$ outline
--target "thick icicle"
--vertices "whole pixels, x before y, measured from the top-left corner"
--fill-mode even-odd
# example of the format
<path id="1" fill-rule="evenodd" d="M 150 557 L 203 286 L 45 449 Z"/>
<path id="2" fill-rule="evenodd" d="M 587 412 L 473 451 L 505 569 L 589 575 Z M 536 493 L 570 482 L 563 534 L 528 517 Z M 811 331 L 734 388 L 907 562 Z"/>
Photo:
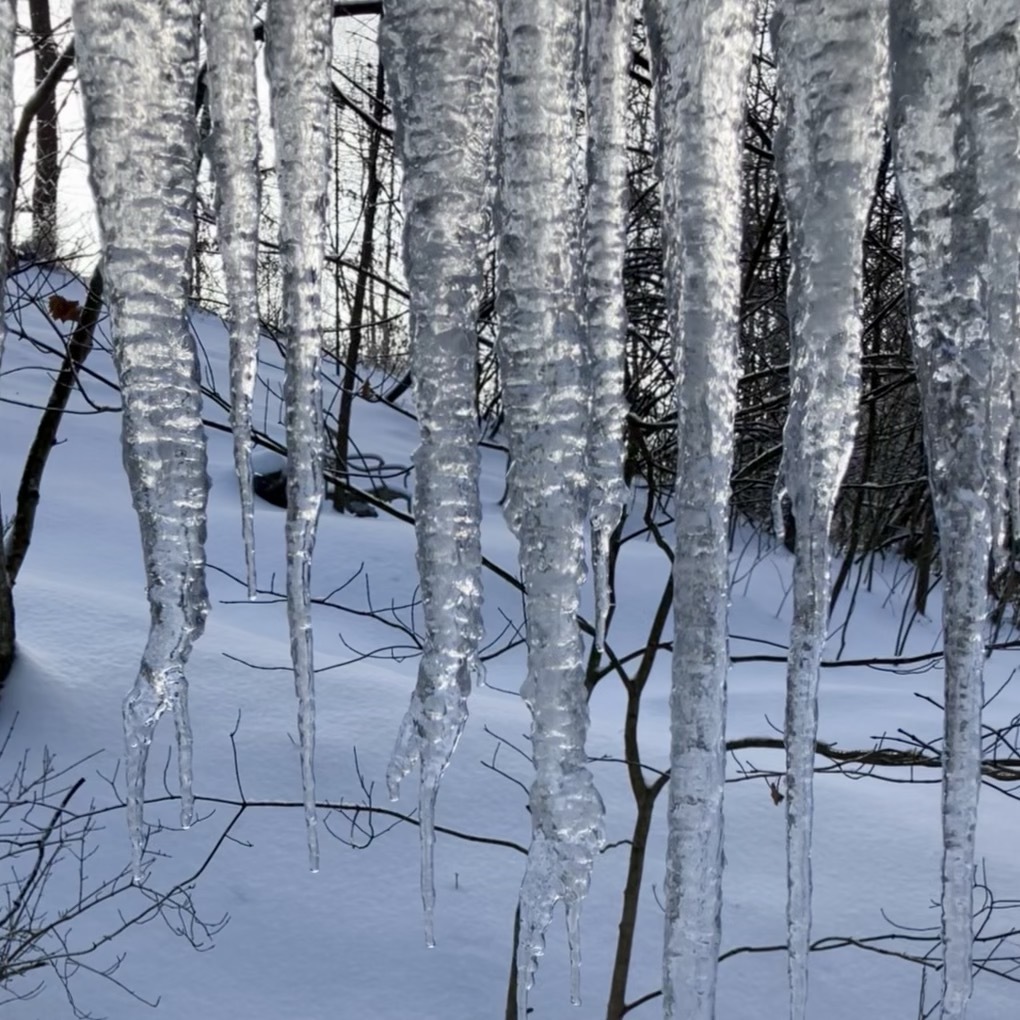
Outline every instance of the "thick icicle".
<path id="1" fill-rule="evenodd" d="M 256 278 L 259 214 L 258 138 L 259 116 L 256 86 L 253 26 L 253 0 L 203 0 L 204 32 L 207 46 L 209 102 L 213 129 L 211 158 L 216 181 L 218 231 L 231 315 L 230 348 L 231 410 L 235 466 L 239 484 L 248 594 L 253 599 L 256 592 L 251 416 L 257 369 L 259 324 Z"/>
<path id="2" fill-rule="evenodd" d="M 0 237 L 8 237 L 13 206 L 12 181 L 13 138 L 12 129 L 14 99 L 13 90 L 14 46 L 16 23 L 15 5 L 9 0 L 0 0 Z M 13 611 L 12 594 L 3 537 L 0 533 L 0 671 L 8 665 L 14 652 Z M 5 312 L 6 284 L 0 293 L 0 363 L 2 363 L 6 331 Z M 7 247 L 5 243 L 0 251 L 0 281 L 7 281 Z M 0 532 L 3 530 L 3 510 L 0 504 Z"/>
<path id="3" fill-rule="evenodd" d="M 401 728 L 387 775 L 391 798 L 397 798 L 400 782 L 416 765 L 420 766 L 419 809 L 422 862 L 421 884 L 427 943 L 433 946 L 434 876 L 433 861 L 435 805 L 439 784 L 466 722 L 472 678 L 479 676 L 478 646 L 482 630 L 478 431 L 475 393 L 477 349 L 476 320 L 483 279 L 483 257 L 489 240 L 489 167 L 495 121 L 496 21 L 492 0 L 447 0 L 425 5 L 409 0 L 390 0 L 381 26 L 380 47 L 393 98 L 398 150 L 403 168 L 404 256 L 411 303 L 412 372 L 422 441 L 415 455 L 415 522 L 426 635 L 416 688 Z"/>
<path id="4" fill-rule="evenodd" d="M 204 572 L 205 511 L 207 487 L 205 441 L 195 348 L 186 319 L 189 262 L 193 246 L 196 154 L 193 100 L 196 80 L 198 37 L 197 11 L 191 0 L 126 5 L 116 0 L 76 0 L 74 7 L 77 59 L 85 107 L 91 178 L 102 237 L 103 266 L 112 319 L 114 352 L 124 400 L 122 432 L 125 464 L 140 525 L 151 614 L 150 632 L 135 685 L 125 701 L 127 815 L 132 839 L 136 880 L 141 878 L 145 765 L 156 722 L 167 709 L 173 710 L 177 734 L 182 825 L 191 823 L 191 746 L 185 667 L 193 642 L 202 633 L 207 606 Z"/>
<path id="5" fill-rule="evenodd" d="M 737 371 L 736 346 L 739 332 L 741 159 L 745 80 L 751 54 L 753 7 L 742 0 L 683 2 L 648 0 L 645 7 L 658 95 L 657 115 L 668 314 L 677 365 L 679 458 L 676 491 L 676 526 L 671 774 L 669 800 L 664 959 L 664 1017 L 713 1020 L 721 927 L 726 686 L 728 666 L 727 621 L 729 596 L 728 525 Z"/>
<path id="6" fill-rule="evenodd" d="M 831 585 L 829 535 L 837 494 L 852 451 L 860 389 L 860 307 L 863 269 L 862 246 L 869 201 L 881 156 L 887 104 L 887 36 L 885 0 L 778 0 L 772 27 L 782 125 L 776 139 L 776 162 L 787 216 L 791 262 L 788 302 L 791 346 L 790 408 L 784 434 L 782 477 L 790 497 L 796 530 L 793 609 L 788 670 L 785 737 L 788 866 L 788 957 L 791 1019 L 805 1020 L 811 909 L 811 847 L 818 677 L 826 636 Z"/>
<path id="7" fill-rule="evenodd" d="M 327 0 L 269 0 L 266 12 L 266 56 L 276 148 L 281 207 L 279 232 L 284 294 L 283 303 L 286 361 L 287 516 L 286 521 L 288 617 L 297 700 L 302 781 L 311 870 L 318 870 L 318 842 L 314 779 L 314 666 L 310 603 L 311 561 L 323 491 L 323 452 L 320 365 L 321 294 L 329 159 L 329 71 L 332 48 L 332 4 Z"/>
<path id="8" fill-rule="evenodd" d="M 589 886 L 594 858 L 603 844 L 602 803 L 586 764 L 587 703 L 582 664 L 582 645 L 576 616 L 583 573 L 583 531 L 586 497 L 585 453 L 588 394 L 577 305 L 580 203 L 575 171 L 575 110 L 579 60 L 580 3 L 573 0 L 502 0 L 499 128 L 497 301 L 500 320 L 499 345 L 510 458 L 506 517 L 520 544 L 520 564 L 525 590 L 529 672 L 521 692 L 533 712 L 532 748 L 536 774 L 530 797 L 533 835 L 520 897 L 520 939 L 518 951 L 518 1015 L 525 1017 L 527 995 L 556 902 L 564 901 L 571 950 L 573 999 L 577 1000 L 579 980 L 578 918 L 581 902 Z"/>
<path id="9" fill-rule="evenodd" d="M 588 467 L 590 487 L 591 556 L 594 578 L 596 610 L 596 647 L 602 651 L 610 608 L 609 553 L 611 536 L 621 519 L 628 494 L 623 479 L 623 432 L 625 419 L 623 358 L 626 323 L 623 283 L 627 206 L 626 104 L 633 15 L 630 0 L 587 0 L 584 65 L 587 88 L 587 195 L 584 268 L 585 327 L 590 375 L 591 400 L 588 445 Z"/>
<path id="10" fill-rule="evenodd" d="M 915 359 L 921 393 L 933 502 L 939 530 L 944 583 L 945 755 L 942 795 L 944 852 L 942 874 L 943 1020 L 964 1020 L 972 988 L 973 894 L 977 808 L 981 777 L 981 721 L 988 564 L 995 512 L 990 500 L 1001 498 L 1002 433 L 1011 424 L 996 406 L 997 343 L 1006 342 L 999 317 L 1015 298 L 1017 273 L 1016 212 L 1018 173 L 1015 145 L 1018 88 L 1017 9 L 1010 0 L 954 6 L 925 0 L 905 0 L 890 7 L 894 155 L 905 220 L 909 299 Z"/>
<path id="11" fill-rule="evenodd" d="M 994 562 L 999 572 L 1011 572 L 1020 543 L 1015 523 L 1012 549 L 1008 543 L 1009 517 L 1020 510 L 1014 495 L 1020 476 L 1017 472 L 1017 419 L 1014 407 L 1014 390 L 1020 370 L 1020 159 L 1020 61 L 1017 54 L 1020 16 L 1014 4 L 1000 1 L 978 5 L 970 32 L 970 70 L 976 182 L 984 198 L 991 232 L 981 274 L 988 286 L 987 318 L 993 363 L 989 429 L 989 502 L 992 514 Z"/>
<path id="12" fill-rule="evenodd" d="M 14 36 L 16 25 L 16 14 L 13 0 L 0 0 L 0 230 L 4 238 L 8 237 L 13 204 L 12 183 L 13 140 L 12 127 L 14 107 L 13 77 L 14 61 Z M 0 292 L 0 361 L 2 361 L 5 337 L 5 324 L 2 310 L 5 292 Z M 0 280 L 6 280 L 7 253 L 5 244 L 0 255 Z M 0 550 L 0 560 L 4 556 Z"/>

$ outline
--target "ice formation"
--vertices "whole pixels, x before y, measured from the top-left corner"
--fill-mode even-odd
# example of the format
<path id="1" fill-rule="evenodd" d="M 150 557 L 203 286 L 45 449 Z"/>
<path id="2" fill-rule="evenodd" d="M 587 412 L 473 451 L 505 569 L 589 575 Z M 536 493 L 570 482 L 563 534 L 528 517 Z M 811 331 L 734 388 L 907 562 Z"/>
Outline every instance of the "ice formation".
<path id="1" fill-rule="evenodd" d="M 192 815 L 191 742 L 185 669 L 192 644 L 202 632 L 207 608 L 204 549 L 207 482 L 205 440 L 194 342 L 185 316 L 194 232 L 196 137 L 193 101 L 198 49 L 198 20 L 190 0 L 168 0 L 159 4 L 124 4 L 115 0 L 76 0 L 74 11 L 78 68 L 85 105 L 90 174 L 101 232 L 105 283 L 112 321 L 115 357 L 124 400 L 122 431 L 125 464 L 140 525 L 151 615 L 150 633 L 136 681 L 124 704 L 127 808 L 136 880 L 142 874 L 144 778 L 149 747 L 158 718 L 170 708 L 176 725 L 182 824 L 189 825 Z"/>
<path id="2" fill-rule="evenodd" d="M 286 349 L 286 385 L 287 502 L 286 525 L 288 618 L 298 709 L 298 726 L 310 868 L 317 871 L 319 858 L 314 778 L 314 665 L 310 599 L 312 555 L 323 492 L 323 454 L 320 361 L 321 339 L 321 294 L 330 145 L 327 129 L 330 107 L 329 74 L 332 51 L 332 4 L 327 0 L 268 0 L 266 11 L 266 65 L 276 146 L 280 204 L 279 242 L 283 277 L 283 314 Z"/>
<path id="3" fill-rule="evenodd" d="M 743 1 L 680 3 L 648 0 L 645 9 L 658 93 L 657 115 L 667 306 L 679 380 L 677 398 L 679 452 L 676 491 L 676 545 L 674 563 L 674 637 L 671 712 L 672 724 L 663 974 L 664 1016 L 696 1020 L 713 1019 L 721 927 L 728 599 L 728 526 L 737 372 L 736 348 L 739 326 L 741 212 L 740 207 L 744 85 L 751 52 L 753 10 Z"/>
<path id="4" fill-rule="evenodd" d="M 16 23 L 16 13 L 12 4 L 0 2 L 0 229 L 4 238 L 8 236 L 13 204 L 12 185 L 13 138 L 12 129 L 14 106 L 13 74 L 14 66 L 14 46 Z M 0 361 L 2 361 L 5 335 L 5 324 L 0 315 Z M 6 247 L 0 258 L 0 278 L 5 278 L 6 260 Z"/>
<path id="5" fill-rule="evenodd" d="M 590 414 L 587 461 L 590 490 L 591 552 L 596 604 L 595 645 L 602 651 L 610 608 L 609 552 L 611 535 L 620 522 L 627 495 L 623 480 L 624 380 L 623 356 L 626 327 L 623 281 L 626 228 L 627 151 L 626 106 L 632 25 L 632 4 L 627 0 L 587 0 L 584 53 L 584 73 L 587 92 L 587 166 L 583 277 L 585 334 L 590 377 Z"/>
<path id="6" fill-rule="evenodd" d="M 211 159 L 216 183 L 218 232 L 231 317 L 230 346 L 231 412 L 235 465 L 239 485 L 248 595 L 254 599 L 256 587 L 251 417 L 258 358 L 259 318 L 256 278 L 260 209 L 258 165 L 259 149 L 259 113 L 256 87 L 253 27 L 253 0 L 202 0 L 204 34 L 206 42 L 209 103 L 212 124 Z"/>
<path id="7" fill-rule="evenodd" d="M 574 111 L 578 108 L 580 3 L 573 0 L 502 0 L 499 124 L 498 128 L 497 305 L 500 318 L 499 341 L 510 464 L 505 516 L 520 545 L 520 565 L 526 598 L 527 676 L 521 692 L 532 712 L 532 753 L 536 774 L 530 797 L 533 834 L 520 896 L 520 938 L 518 950 L 518 1016 L 525 1017 L 527 996 L 555 905 L 562 900 L 566 910 L 574 1001 L 579 999 L 579 913 L 595 857 L 603 843 L 603 806 L 586 763 L 584 746 L 588 717 L 581 639 L 576 615 L 583 576 L 583 526 L 587 501 L 585 462 L 588 400 L 577 299 L 580 214 Z"/>
<path id="8" fill-rule="evenodd" d="M 478 430 L 476 405 L 477 315 L 483 279 L 483 260 L 490 238 L 490 173 L 496 97 L 496 18 L 491 0 L 451 0 L 423 5 L 412 0 L 391 0 L 380 33 L 381 54 L 391 90 L 403 176 L 404 256 L 410 295 L 412 370 L 422 441 L 415 455 L 415 523 L 426 634 L 417 684 L 399 734 L 387 777 L 391 796 L 396 798 L 402 778 L 419 766 L 419 810 L 422 863 L 421 885 L 428 945 L 433 945 L 435 807 L 439 784 L 465 726 L 472 680 L 480 675 L 478 646 L 482 631 Z"/>
<path id="9" fill-rule="evenodd" d="M 993 545 L 994 501 L 1003 497 L 1002 458 L 1010 417 L 998 406 L 1001 365 L 1016 365 L 1018 202 L 1017 106 L 1020 87 L 1016 4 L 998 0 L 979 5 L 942 5 L 908 0 L 890 7 L 893 147 L 905 222 L 909 296 L 914 352 L 922 398 L 933 501 L 940 534 L 944 582 L 945 718 L 943 797 L 942 935 L 944 954 L 942 1020 L 964 1020 L 972 988 L 973 898 L 977 809 L 981 778 L 981 718 L 989 553 Z"/>
<path id="10" fill-rule="evenodd" d="M 622 506 L 620 369 L 624 82 L 630 6 L 622 0 L 589 0 L 582 58 L 582 0 L 390 1 L 381 41 L 390 71 L 404 178 L 416 396 L 425 434 L 417 458 L 416 507 L 427 636 L 419 678 L 387 778 L 393 791 L 415 764 L 421 766 L 422 890 L 431 941 L 433 818 L 437 786 L 463 727 L 480 632 L 474 317 L 486 227 L 488 145 L 496 119 L 499 346 L 511 463 L 506 518 L 518 538 L 527 605 L 528 675 L 521 692 L 533 711 L 532 843 L 521 892 L 518 1010 L 521 1017 L 555 904 L 565 901 L 575 1000 L 578 996 L 578 916 L 602 838 L 602 805 L 585 762 L 587 710 L 578 619 L 586 515 L 591 516 L 600 644 L 608 615 L 607 543 Z M 817 678 L 829 593 L 828 531 L 855 424 L 861 238 L 884 118 L 885 10 L 890 9 L 893 148 L 906 223 L 910 310 L 945 577 L 946 729 L 943 807 L 944 1020 L 964 1020 L 971 987 L 974 836 L 980 776 L 983 648 L 989 550 L 1005 536 L 1003 502 L 1019 516 L 1016 364 L 1020 215 L 1020 87 L 1015 0 L 938 4 L 928 0 L 780 0 L 774 28 L 784 130 L 776 145 L 791 242 L 792 399 L 783 468 L 798 532 L 787 727 L 791 1016 L 804 1017 L 810 914 L 810 842 Z M 712 1017 L 720 934 L 727 593 L 726 541 L 736 362 L 742 102 L 753 6 L 743 0 L 645 0 L 657 81 L 667 290 L 679 375 L 676 589 L 664 986 L 665 1016 Z M 144 769 L 155 723 L 170 708 L 176 720 L 183 824 L 192 816 L 186 663 L 204 624 L 205 447 L 194 346 L 186 322 L 188 268 L 193 244 L 196 158 L 194 111 L 200 0 L 74 0 L 76 44 L 117 361 L 124 394 L 124 456 L 142 536 L 152 625 L 137 679 L 125 702 L 128 812 L 136 875 L 142 874 Z M 310 857 L 317 866 L 310 568 L 322 488 L 319 353 L 333 5 L 327 0 L 267 0 L 266 50 L 277 154 L 287 353 L 288 595 Z M 250 586 L 254 585 L 248 420 L 254 376 L 257 117 L 250 31 L 254 0 L 204 3 L 220 221 L 233 322 L 232 410 Z M 576 125 L 582 69 L 587 82 L 587 209 L 581 212 Z M 13 65 L 13 5 L 0 2 L 0 63 Z M 495 7 L 500 18 L 499 116 L 495 115 Z M 11 122 L 10 76 L 0 89 L 0 124 Z M 0 212 L 12 199 L 0 185 Z"/>
<path id="11" fill-rule="evenodd" d="M 786 704 L 786 803 L 788 859 L 788 956 L 791 1020 L 805 1020 L 811 911 L 811 845 L 819 667 L 826 639 L 831 586 L 829 537 L 836 499 L 852 451 L 860 393 L 862 248 L 869 201 L 881 156 L 888 101 L 886 0 L 778 0 L 772 25 L 781 123 L 776 140 L 776 162 L 787 219 L 791 267 L 787 302 L 791 343 L 790 406 L 785 429 L 780 477 L 789 494 L 796 529 L 793 598 Z"/>

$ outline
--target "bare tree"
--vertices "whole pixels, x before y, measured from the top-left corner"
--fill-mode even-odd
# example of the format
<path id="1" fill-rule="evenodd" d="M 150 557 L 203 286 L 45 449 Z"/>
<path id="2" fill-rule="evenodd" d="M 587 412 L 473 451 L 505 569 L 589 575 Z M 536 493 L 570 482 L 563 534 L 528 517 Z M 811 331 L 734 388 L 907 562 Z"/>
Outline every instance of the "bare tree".
<path id="1" fill-rule="evenodd" d="M 57 103 L 55 89 L 41 91 L 41 101 L 35 120 L 35 171 L 32 196 L 32 249 L 38 258 L 49 260 L 55 257 L 57 250 L 57 201 L 60 170 L 60 142 Z M 30 31 L 34 55 L 34 69 L 35 87 L 39 90 L 58 61 L 60 53 L 53 31 L 49 0 L 29 0 Z"/>
<path id="2" fill-rule="evenodd" d="M 94 270 L 83 306 L 54 292 L 48 295 L 35 268 L 23 266 L 24 276 L 32 281 L 22 291 L 21 300 L 6 310 L 17 322 L 26 305 L 46 308 L 47 297 L 53 304 L 46 313 L 54 334 L 61 344 L 60 362 L 49 398 L 41 414 L 22 472 L 13 515 L 4 521 L 0 543 L 0 686 L 6 680 L 14 661 L 16 631 L 13 589 L 31 543 L 43 476 L 50 453 L 53 449 L 69 398 L 78 387 L 80 370 L 93 347 L 95 331 L 102 312 L 102 276 L 100 270 Z M 74 325 L 66 336 L 57 325 L 58 313 L 62 319 Z"/>
<path id="3" fill-rule="evenodd" d="M 73 1017 L 91 1017 L 78 998 L 73 979 L 84 972 L 106 979 L 139 1003 L 153 1007 L 157 1004 L 129 986 L 120 974 L 126 932 L 154 918 L 162 918 L 170 929 L 198 949 L 207 949 L 227 920 L 202 917 L 193 898 L 194 885 L 222 845 L 225 833 L 214 839 L 204 861 L 165 888 L 147 879 L 137 886 L 128 867 L 99 878 L 86 863 L 96 851 L 105 813 L 124 810 L 116 789 L 112 803 L 100 806 L 87 792 L 97 781 L 84 774 L 90 757 L 62 765 L 45 749 L 37 763 L 28 753 L 11 762 L 13 725 L 0 745 L 0 759 L 7 775 L 0 783 L 0 862 L 4 876 L 0 882 L 0 1005 L 34 997 L 49 980 L 63 987 Z M 167 830 L 156 827 L 147 833 L 146 854 L 165 856 Z"/>

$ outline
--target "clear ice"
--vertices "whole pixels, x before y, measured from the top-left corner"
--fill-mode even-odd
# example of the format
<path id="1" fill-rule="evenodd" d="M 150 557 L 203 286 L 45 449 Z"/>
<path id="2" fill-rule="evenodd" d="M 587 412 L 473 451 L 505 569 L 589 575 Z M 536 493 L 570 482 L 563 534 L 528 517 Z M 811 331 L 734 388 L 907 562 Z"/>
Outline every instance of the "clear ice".
<path id="1" fill-rule="evenodd" d="M 584 72 L 587 95 L 587 169 L 583 276 L 586 350 L 589 366 L 590 414 L 587 456 L 590 488 L 591 560 L 594 578 L 596 610 L 595 642 L 598 650 L 603 648 L 611 603 L 609 569 L 610 539 L 621 519 L 628 495 L 623 478 L 625 405 L 623 400 L 626 321 L 623 280 L 627 216 L 627 152 L 626 109 L 633 14 L 630 0 L 587 0 L 584 48 Z"/>
<path id="2" fill-rule="evenodd" d="M 483 281 L 483 259 L 490 239 L 491 165 L 496 93 L 496 17 L 491 0 L 462 0 L 424 4 L 408 0 L 390 0 L 382 23 L 380 45 L 393 100 L 397 145 L 403 171 L 404 257 L 410 294 L 412 373 L 422 441 L 414 456 L 417 555 L 426 633 L 416 688 L 399 733 L 387 774 L 390 796 L 397 798 L 401 780 L 418 765 L 422 892 L 427 944 L 434 945 L 434 827 L 437 790 L 465 725 L 472 680 L 480 675 L 478 647 L 482 632 L 478 429 L 476 400 L 477 316 Z"/>
<path id="3" fill-rule="evenodd" d="M 310 609 L 312 556 L 323 493 L 323 447 L 320 367 L 321 331 L 321 295 L 330 146 L 328 127 L 330 120 L 329 72 L 332 52 L 332 4 L 327 0 L 268 0 L 266 7 L 266 65 L 276 146 L 280 202 L 279 242 L 283 276 L 283 316 L 286 351 L 285 383 L 287 462 L 287 502 L 286 521 L 288 618 L 298 711 L 301 768 L 310 868 L 318 871 L 319 856 L 314 774 L 315 715 L 313 638 Z"/>
<path id="4" fill-rule="evenodd" d="M 259 113 L 256 86 L 253 26 L 254 0 L 202 0 L 203 22 L 207 56 L 209 103 L 212 125 L 211 158 L 216 184 L 218 233 L 231 317 L 230 330 L 231 426 L 233 434 L 235 468 L 239 486 L 248 596 L 254 599 L 256 588 L 251 416 L 258 362 L 259 318 L 256 278 L 260 211 L 259 160 Z"/>
<path id="5" fill-rule="evenodd" d="M 521 692 L 532 712 L 532 754 L 536 773 L 530 797 L 533 834 L 520 895 L 520 938 L 517 952 L 519 1017 L 526 1017 L 527 997 L 555 905 L 564 902 L 570 947 L 572 999 L 579 1000 L 579 913 L 595 858 L 603 844 L 603 806 L 586 763 L 584 744 L 588 719 L 582 644 L 576 615 L 583 576 L 584 524 L 587 508 L 586 450 L 589 397 L 579 316 L 581 214 L 575 113 L 579 105 L 581 5 L 573 0 L 502 0 L 497 186 L 497 306 L 500 324 L 498 339 L 510 460 L 505 516 L 517 539 L 526 606 L 527 676 Z"/>
<path id="6" fill-rule="evenodd" d="M 657 115 L 667 307 L 677 369 L 678 459 L 675 496 L 674 629 L 671 706 L 671 776 L 669 793 L 663 978 L 663 1016 L 695 1020 L 714 1019 L 717 963 L 721 934 L 728 594 L 728 526 L 737 372 L 736 346 L 739 332 L 742 137 L 745 81 L 751 53 L 753 8 L 742 1 L 682 3 L 648 0 L 645 7 L 658 98 Z"/>
<path id="7" fill-rule="evenodd" d="M 860 393 L 862 248 L 869 201 L 881 157 L 888 104 L 888 58 L 886 0 L 778 0 L 772 24 L 781 123 L 775 142 L 776 164 L 786 212 L 791 264 L 787 303 L 791 345 L 790 400 L 780 473 L 789 496 L 796 528 L 792 619 L 788 668 L 786 713 L 787 925 L 791 1020 L 805 1020 L 811 919 L 811 845 L 819 667 L 827 635 L 831 574 L 830 531 L 837 495 L 852 452 Z"/>
<path id="8" fill-rule="evenodd" d="M 204 547 L 207 484 L 205 443 L 195 345 L 186 320 L 189 274 L 195 224 L 196 131 L 193 100 L 198 48 L 198 14 L 190 0 L 168 0 L 159 4 L 126 4 L 113 0 L 75 0 L 74 11 L 78 68 L 84 100 L 91 180 L 101 233 L 105 285 L 112 321 L 114 353 L 123 393 L 122 433 L 124 460 L 140 525 L 151 618 L 150 631 L 137 678 L 124 703 L 127 811 L 136 881 L 142 878 L 144 779 L 149 746 L 159 717 L 171 709 L 176 727 L 182 825 L 192 819 L 191 746 L 185 667 L 194 641 L 201 635 L 207 610 Z"/>
<path id="9" fill-rule="evenodd" d="M 890 7 L 892 143 L 904 216 L 912 340 L 920 387 L 934 508 L 940 536 L 944 592 L 945 739 L 942 796 L 943 835 L 942 898 L 943 986 L 941 1020 L 965 1020 L 972 988 L 975 834 L 981 781 L 983 673 L 989 559 L 1003 487 L 1003 453 L 1012 415 L 1003 409 L 998 372 L 1016 358 L 1018 152 L 1016 145 L 1020 72 L 1017 6 L 1001 0 L 978 4 L 943 4 L 905 0 Z"/>

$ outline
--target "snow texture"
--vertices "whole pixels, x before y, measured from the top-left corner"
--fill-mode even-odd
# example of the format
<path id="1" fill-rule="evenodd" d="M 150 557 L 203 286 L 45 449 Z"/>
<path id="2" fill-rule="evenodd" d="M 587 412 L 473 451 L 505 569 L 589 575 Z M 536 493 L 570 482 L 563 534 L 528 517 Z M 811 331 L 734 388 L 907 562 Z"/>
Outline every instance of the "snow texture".
<path id="1" fill-rule="evenodd" d="M 170 708 L 176 725 L 182 825 L 192 819 L 191 742 L 185 669 L 192 645 L 203 629 L 207 608 L 204 549 L 207 484 L 205 440 L 194 342 L 185 317 L 194 229 L 196 142 L 193 101 L 198 45 L 197 13 L 189 0 L 126 5 L 115 0 L 78 0 L 74 7 L 78 66 L 85 107 L 91 179 L 101 232 L 104 273 L 112 322 L 114 351 L 124 402 L 122 429 L 124 460 L 140 525 L 151 615 L 150 631 L 137 679 L 124 704 L 127 809 L 136 881 L 142 874 L 144 779 L 149 746 L 159 717 Z"/>
<path id="2" fill-rule="evenodd" d="M 266 64 L 276 145 L 280 203 L 279 241 L 283 276 L 283 315 L 286 344 L 286 379 L 287 505 L 286 522 L 288 619 L 297 698 L 302 781 L 311 870 L 317 870 L 319 857 L 313 762 L 315 738 L 313 638 L 310 611 L 310 586 L 313 549 L 323 492 L 323 448 L 320 367 L 321 297 L 329 159 L 329 71 L 332 48 L 332 4 L 325 0 L 269 0 L 266 9 Z"/>
<path id="3" fill-rule="evenodd" d="M 520 896 L 520 940 L 518 950 L 518 1015 L 525 1017 L 527 996 L 556 903 L 564 901 L 571 957 L 571 997 L 579 1001 L 579 913 L 595 857 L 604 843 L 602 802 L 586 764 L 584 745 L 588 719 L 582 644 L 576 615 L 584 572 L 583 555 L 587 490 L 585 466 L 589 396 L 578 313 L 580 211 L 575 130 L 580 65 L 581 4 L 568 0 L 536 4 L 531 0 L 505 0 L 501 3 L 497 263 L 497 305 L 500 318 L 499 346 L 510 461 L 505 517 L 519 542 L 520 566 L 525 590 L 528 673 L 521 692 L 533 713 L 532 750 L 536 774 L 530 797 L 533 834 Z"/>
<path id="4" fill-rule="evenodd" d="M 888 56 L 885 0 L 779 0 L 772 25 L 781 121 L 776 141 L 776 162 L 787 218 L 791 265 L 787 299 L 791 347 L 790 402 L 780 475 L 789 494 L 796 529 L 792 619 L 788 668 L 786 715 L 786 803 L 788 870 L 788 959 L 791 1020 L 805 1020 L 811 917 L 811 846 L 813 815 L 813 779 L 819 669 L 826 638 L 831 580 L 829 538 L 836 497 L 852 451 L 860 389 L 862 246 L 870 197 L 881 156 L 888 103 Z"/>
<path id="5" fill-rule="evenodd" d="M 674 641 L 671 704 L 671 752 L 663 973 L 664 1017 L 709 1020 L 715 1016 L 716 978 L 721 929 L 728 595 L 728 526 L 737 372 L 736 347 L 739 328 L 740 181 L 745 78 L 751 52 L 753 11 L 743 0 L 681 4 L 650 0 L 645 8 L 655 73 L 668 316 L 675 347 L 679 448 L 676 494 L 676 546 L 674 562 Z"/>
<path id="6" fill-rule="evenodd" d="M 975 841 L 980 774 L 987 575 L 995 515 L 990 502 L 1001 497 L 1001 460 L 1009 416 L 1002 413 L 996 375 L 1008 357 L 997 345 L 1014 342 L 1004 335 L 1004 320 L 1016 299 L 1017 262 L 1015 208 L 1018 178 L 1015 146 L 1018 73 L 1016 7 L 1002 0 L 976 5 L 947 5 L 907 0 L 890 8 L 894 156 L 905 220 L 912 336 L 922 400 L 934 507 L 941 540 L 944 592 L 945 735 L 943 789 L 942 934 L 944 953 L 942 1020 L 963 1020 L 971 994 Z"/>
<path id="7" fill-rule="evenodd" d="M 436 799 L 439 785 L 466 723 L 472 680 L 481 676 L 478 647 L 482 632 L 478 429 L 475 393 L 477 345 L 476 321 L 483 280 L 483 257 L 490 239 L 491 162 L 496 100 L 496 17 L 490 0 L 452 0 L 424 5 L 408 0 L 388 2 L 380 33 L 381 53 L 393 98 L 397 147 L 403 170 L 404 256 L 410 295 L 412 371 L 422 441 L 414 457 L 417 555 L 426 633 L 416 686 L 386 775 L 391 797 L 397 798 L 401 779 L 419 765 L 419 812 L 422 859 L 421 880 L 427 943 L 434 946 L 433 921 L 435 898 L 433 855 Z"/>
<path id="8" fill-rule="evenodd" d="M 610 609 L 609 551 L 611 535 L 619 523 L 628 497 L 623 477 L 625 407 L 623 398 L 626 315 L 623 284 L 627 207 L 626 107 L 633 5 L 627 0 L 587 0 L 584 63 L 587 98 L 587 177 L 584 264 L 585 333 L 590 375 L 591 399 L 588 444 L 588 467 L 590 488 L 591 556 L 595 588 L 596 611 L 595 644 L 602 651 Z"/>
<path id="9" fill-rule="evenodd" d="M 252 0 L 203 0 L 203 19 L 207 53 L 209 106 L 212 121 L 211 158 L 216 184 L 218 233 L 232 321 L 230 339 L 231 417 L 235 465 L 239 485 L 248 596 L 254 599 L 256 588 L 251 416 L 257 370 L 259 325 L 256 274 L 260 208 L 258 167 L 259 145 L 259 113 L 256 87 Z"/>

